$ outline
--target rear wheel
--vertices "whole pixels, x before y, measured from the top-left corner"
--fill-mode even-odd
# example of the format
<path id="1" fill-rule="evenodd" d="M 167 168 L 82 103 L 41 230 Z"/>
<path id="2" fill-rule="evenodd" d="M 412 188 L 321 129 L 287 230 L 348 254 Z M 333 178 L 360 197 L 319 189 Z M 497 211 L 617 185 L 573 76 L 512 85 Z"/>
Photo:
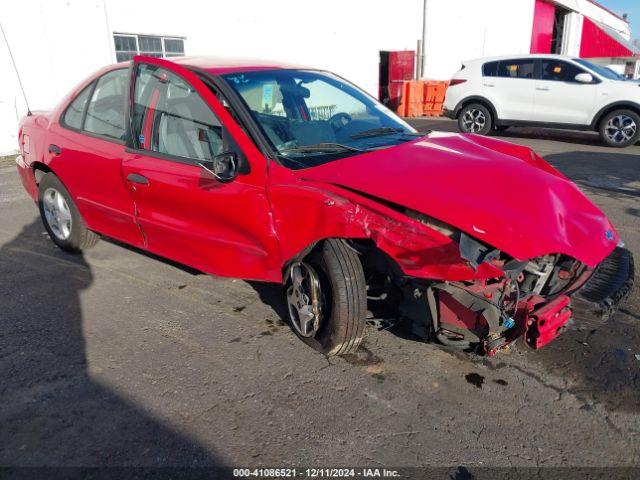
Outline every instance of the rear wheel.
<path id="1" fill-rule="evenodd" d="M 615 110 L 604 117 L 600 122 L 599 129 L 600 136 L 603 142 L 610 147 L 623 148 L 634 144 L 640 137 L 640 116 L 631 110 Z"/>
<path id="2" fill-rule="evenodd" d="M 52 173 L 46 173 L 39 183 L 39 192 L 38 205 L 43 223 L 52 241 L 62 249 L 71 252 L 79 252 L 95 245 L 99 239 L 98 235 L 87 229 L 69 193 L 60 180 Z"/>
<path id="3" fill-rule="evenodd" d="M 461 132 L 468 133 L 473 133 L 481 135 L 486 135 L 492 130 L 493 120 L 490 110 L 483 105 L 478 103 L 474 103 L 463 107 L 458 118 L 458 125 Z"/>
<path id="4" fill-rule="evenodd" d="M 355 352 L 363 337 L 366 318 L 366 292 L 364 275 L 361 263 L 357 255 L 343 239 L 329 239 L 302 261 L 294 262 L 289 268 L 285 288 L 291 326 L 300 339 L 313 348 L 327 355 L 341 355 Z"/>

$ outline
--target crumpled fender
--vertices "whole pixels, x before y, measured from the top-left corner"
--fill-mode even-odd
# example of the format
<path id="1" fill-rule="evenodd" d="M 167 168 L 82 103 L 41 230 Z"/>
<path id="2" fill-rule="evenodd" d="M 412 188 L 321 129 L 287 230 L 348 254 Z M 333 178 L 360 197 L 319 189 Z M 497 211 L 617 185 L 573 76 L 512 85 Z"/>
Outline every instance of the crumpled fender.
<path id="1" fill-rule="evenodd" d="M 499 277 L 504 273 L 493 265 L 481 264 L 476 271 L 460 256 L 458 243 L 440 233 L 388 207 L 336 186 L 301 180 L 297 182 L 271 186 L 269 195 L 273 213 L 275 230 L 279 240 L 283 265 L 307 250 L 310 245 L 327 238 L 371 239 L 378 247 L 396 261 L 406 275 L 419 278 L 455 281 Z"/>

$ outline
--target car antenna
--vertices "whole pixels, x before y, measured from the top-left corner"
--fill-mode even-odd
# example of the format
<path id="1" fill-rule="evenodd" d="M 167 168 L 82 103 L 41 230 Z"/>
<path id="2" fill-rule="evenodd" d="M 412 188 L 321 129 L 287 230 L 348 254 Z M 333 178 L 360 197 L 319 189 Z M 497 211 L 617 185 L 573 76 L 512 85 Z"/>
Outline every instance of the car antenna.
<path id="1" fill-rule="evenodd" d="M 21 79 L 18 69 L 13 56 L 12 51 L 7 38 L 4 30 L 0 22 L 0 30 L 3 36 L 15 71 L 18 81 L 21 90 L 24 98 L 25 104 L 27 108 L 27 116 L 31 116 L 32 114 L 31 110 L 30 110 L 26 95 Z"/>

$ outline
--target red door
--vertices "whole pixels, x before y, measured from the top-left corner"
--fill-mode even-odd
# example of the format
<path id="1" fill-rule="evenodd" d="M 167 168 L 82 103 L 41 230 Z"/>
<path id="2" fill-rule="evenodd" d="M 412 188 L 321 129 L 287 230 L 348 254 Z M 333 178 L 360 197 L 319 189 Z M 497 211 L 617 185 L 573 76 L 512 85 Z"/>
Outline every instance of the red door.
<path id="1" fill-rule="evenodd" d="M 125 128 L 125 101 L 129 76 L 128 69 L 119 68 L 108 72 L 94 80 L 77 95 L 61 117 L 60 123 L 51 125 L 44 153 L 50 157 L 50 164 L 57 175 L 72 194 L 82 217 L 90 229 L 132 245 L 142 246 L 142 236 L 135 220 L 133 202 L 121 175 L 121 165 L 125 150 L 124 138 Z"/>
<path id="2" fill-rule="evenodd" d="M 181 66 L 159 59 L 137 57 L 134 61 L 134 90 L 132 106 L 132 134 L 135 148 L 129 149 L 123 161 L 123 175 L 136 205 L 136 217 L 149 251 L 212 274 L 249 279 L 276 281 L 281 279 L 279 249 L 274 233 L 266 191 L 266 160 L 236 123 L 207 86 L 194 74 Z M 221 182 L 199 164 L 208 162 L 215 156 L 231 150 L 244 160 L 245 171 L 230 182 Z"/>

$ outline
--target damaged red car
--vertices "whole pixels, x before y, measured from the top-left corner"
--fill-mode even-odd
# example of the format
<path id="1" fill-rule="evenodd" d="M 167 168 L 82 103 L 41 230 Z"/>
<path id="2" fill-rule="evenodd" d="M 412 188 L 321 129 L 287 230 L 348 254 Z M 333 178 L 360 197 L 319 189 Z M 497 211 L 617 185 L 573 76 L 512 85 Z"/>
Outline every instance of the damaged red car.
<path id="1" fill-rule="evenodd" d="M 324 71 L 270 63 L 217 61 L 205 58 L 160 59 L 136 56 L 130 64 L 110 65 L 83 82 L 51 112 L 32 112 L 20 121 L 18 168 L 24 187 L 37 203 L 49 237 L 60 247 L 74 253 L 90 247 L 103 235 L 210 274 L 282 284 L 292 328 L 305 343 L 328 355 L 354 352 L 362 339 L 367 316 L 367 300 L 383 300 L 423 339 L 492 354 L 520 337 L 537 349 L 559 335 L 576 306 L 608 316 L 628 293 L 633 277 L 633 262 L 610 221 L 578 188 L 530 149 L 481 136 L 434 132 L 421 134 L 367 94 L 340 77 Z"/>

